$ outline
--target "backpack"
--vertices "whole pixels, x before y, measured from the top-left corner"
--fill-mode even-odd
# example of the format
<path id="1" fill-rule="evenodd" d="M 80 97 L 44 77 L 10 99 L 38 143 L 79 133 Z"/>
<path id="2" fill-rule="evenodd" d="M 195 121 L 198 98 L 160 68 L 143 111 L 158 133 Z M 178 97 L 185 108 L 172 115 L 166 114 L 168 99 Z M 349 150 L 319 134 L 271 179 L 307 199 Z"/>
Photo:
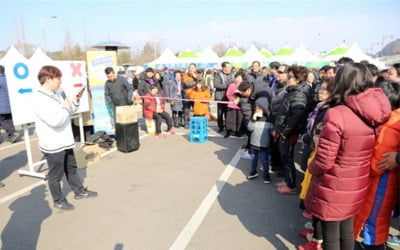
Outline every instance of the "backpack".
<path id="1" fill-rule="evenodd" d="M 97 144 L 101 147 L 106 148 L 111 148 L 114 141 L 112 137 L 111 139 L 111 136 L 107 135 L 105 131 L 97 131 L 97 132 L 93 134 L 88 136 L 86 142 L 87 144 L 91 144 L 92 145 Z"/>

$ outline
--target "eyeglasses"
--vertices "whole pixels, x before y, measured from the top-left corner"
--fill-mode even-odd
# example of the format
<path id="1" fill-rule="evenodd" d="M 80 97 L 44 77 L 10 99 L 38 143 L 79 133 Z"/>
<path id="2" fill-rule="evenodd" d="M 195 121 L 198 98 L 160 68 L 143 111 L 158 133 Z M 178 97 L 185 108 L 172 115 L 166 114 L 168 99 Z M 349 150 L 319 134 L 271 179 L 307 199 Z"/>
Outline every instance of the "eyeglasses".
<path id="1" fill-rule="evenodd" d="M 279 74 L 283 74 L 288 72 L 278 71 L 277 72 Z"/>

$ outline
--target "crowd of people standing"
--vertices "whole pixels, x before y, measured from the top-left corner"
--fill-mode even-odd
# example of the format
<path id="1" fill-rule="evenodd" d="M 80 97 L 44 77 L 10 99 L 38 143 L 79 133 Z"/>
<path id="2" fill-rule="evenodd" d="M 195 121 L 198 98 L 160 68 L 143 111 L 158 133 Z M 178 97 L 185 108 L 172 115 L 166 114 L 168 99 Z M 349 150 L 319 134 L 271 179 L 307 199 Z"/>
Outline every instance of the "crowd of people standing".
<path id="1" fill-rule="evenodd" d="M 354 249 L 356 240 L 362 237 L 362 244 L 365 249 L 385 249 L 385 243 L 400 246 L 400 236 L 389 236 L 391 217 L 399 200 L 400 130 L 400 64 L 396 64 L 385 70 L 379 71 L 377 67 L 367 62 L 354 63 L 350 58 L 343 58 L 334 66 L 325 66 L 318 70 L 312 70 L 302 66 L 281 64 L 273 61 L 268 67 L 261 67 L 260 62 L 254 61 L 249 69 L 236 69 L 228 62 L 223 62 L 220 70 L 198 70 L 195 64 L 190 64 L 187 71 L 164 69 L 161 73 L 149 67 L 140 75 L 137 85 L 132 85 L 109 68 L 104 71 L 108 79 L 105 85 L 105 98 L 114 113 L 116 106 L 132 104 L 135 97 L 143 100 L 143 114 L 148 119 L 154 119 L 156 123 L 156 137 L 165 138 L 161 126 L 162 120 L 166 121 L 168 133 L 175 134 L 174 127 L 188 128 L 190 116 L 203 116 L 217 121 L 217 130 L 225 138 L 232 136 L 245 137 L 241 158 L 252 160 L 247 177 L 249 181 L 257 178 L 261 169 L 265 185 L 275 181 L 276 193 L 283 195 L 293 195 L 300 192 L 300 207 L 304 210 L 303 215 L 312 220 L 312 225 L 299 235 L 309 240 L 298 249 Z M 76 108 L 82 93 L 78 93 L 72 101 L 55 94 L 60 85 L 61 73 L 56 67 L 47 66 L 42 68 L 38 76 L 41 87 L 35 97 L 36 126 L 39 137 L 39 144 L 49 163 L 49 185 L 55 207 L 65 210 L 71 210 L 75 207 L 66 200 L 60 189 L 60 180 L 65 173 L 77 199 L 96 197 L 98 193 L 85 189 L 76 172 L 76 165 L 72 150 L 73 144 L 68 117 Z M 299 166 L 305 173 L 300 187 L 295 163 L 296 147 L 300 142 L 302 150 Z M 217 118 L 210 111 L 210 105 L 214 101 L 217 107 Z M 56 143 L 51 137 L 52 133 L 66 137 Z M 172 115 L 168 113 L 165 107 L 166 102 L 170 103 Z M 1 123 L 8 117 L 1 113 Z M 4 70 L 0 66 L 0 82 Z M 258 168 L 259 159 L 262 167 Z M 13 130 L 8 135 L 13 136 Z"/>
<path id="2" fill-rule="evenodd" d="M 327 65 L 318 70 L 312 70 L 302 66 L 280 64 L 274 61 L 266 68 L 256 61 L 247 69 L 234 69 L 229 62 L 223 62 L 220 70 L 197 70 L 195 64 L 191 64 L 187 71 L 160 72 L 158 78 L 152 77 L 155 71 L 149 67 L 140 78 L 138 86 L 139 95 L 144 97 L 154 84 L 171 104 L 173 126 L 187 128 L 190 115 L 211 117 L 209 103 L 212 97 L 217 107 L 217 131 L 226 138 L 231 136 L 246 137 L 246 142 L 243 147 L 242 158 L 252 160 L 247 179 L 252 180 L 258 177 L 258 161 L 261 160 L 264 184 L 272 183 L 270 173 L 275 173 L 275 178 L 284 177 L 283 181 L 275 181 L 277 194 L 290 195 L 300 193 L 300 204 L 304 210 L 303 215 L 312 219 L 312 226 L 299 234 L 309 240 L 298 249 L 354 249 L 355 242 L 361 235 L 364 249 L 384 249 L 384 244 L 388 240 L 391 216 L 399 197 L 398 190 L 398 180 L 400 157 L 399 151 L 400 141 L 398 134 L 400 99 L 400 63 L 381 71 L 374 65 L 365 62 L 355 63 L 349 58 L 343 58 L 333 66 Z M 300 190 L 295 158 L 297 143 L 301 144 L 302 152 L 299 164 L 305 175 Z M 389 243 L 400 245 L 399 237 L 389 237 Z"/>

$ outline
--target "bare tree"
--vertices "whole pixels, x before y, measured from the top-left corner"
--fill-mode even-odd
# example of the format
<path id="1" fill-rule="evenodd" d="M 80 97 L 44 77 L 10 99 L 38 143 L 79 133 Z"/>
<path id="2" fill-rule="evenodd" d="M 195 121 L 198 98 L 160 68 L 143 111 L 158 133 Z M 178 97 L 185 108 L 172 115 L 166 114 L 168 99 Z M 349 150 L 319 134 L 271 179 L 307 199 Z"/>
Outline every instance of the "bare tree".
<path id="1" fill-rule="evenodd" d="M 16 36 L 15 43 L 16 49 L 20 51 L 24 56 L 28 58 L 32 56 L 35 48 L 36 47 L 31 44 L 28 44 L 26 40 L 25 33 L 24 23 L 22 15 L 21 14 L 19 19 L 15 20 L 16 26 Z"/>
<path id="2" fill-rule="evenodd" d="M 82 51 L 80 45 L 76 43 L 74 45 L 73 39 L 68 29 L 65 32 L 64 44 L 62 50 L 49 54 L 54 60 L 85 60 L 85 51 Z"/>
<path id="3" fill-rule="evenodd" d="M 260 50 L 264 48 L 268 48 L 268 44 L 266 43 L 254 41 L 252 41 L 252 45 L 253 43 L 257 49 Z"/>
<path id="4" fill-rule="evenodd" d="M 128 49 L 124 49 L 126 50 L 119 50 L 117 55 L 118 59 L 117 60 L 119 64 L 132 63 L 133 59 L 132 55 L 132 51 Z"/>
<path id="5" fill-rule="evenodd" d="M 219 42 L 221 43 L 218 43 L 213 46 L 213 50 L 219 57 L 223 56 L 228 49 L 228 47 L 225 43 Z"/>

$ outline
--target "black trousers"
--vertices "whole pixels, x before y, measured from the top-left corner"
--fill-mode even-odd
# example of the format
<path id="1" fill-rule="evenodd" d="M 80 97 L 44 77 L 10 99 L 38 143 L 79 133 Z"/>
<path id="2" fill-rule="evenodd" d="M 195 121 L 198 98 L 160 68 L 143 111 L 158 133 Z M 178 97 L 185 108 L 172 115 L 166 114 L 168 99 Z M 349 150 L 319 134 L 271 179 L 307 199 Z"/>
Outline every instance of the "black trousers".
<path id="1" fill-rule="evenodd" d="M 65 173 L 67 181 L 71 188 L 74 193 L 80 193 L 84 188 L 81 180 L 78 174 L 76 160 L 74 154 L 73 149 L 69 149 L 56 153 L 44 153 L 49 167 L 48 176 L 48 183 L 51 195 L 55 203 L 65 198 L 61 191 L 61 179 Z"/>
<path id="2" fill-rule="evenodd" d="M 12 118 L 12 114 L 10 113 L 6 114 L 0 114 L 0 128 L 3 128 L 6 132 L 8 136 L 12 136 L 14 134 L 15 130 L 15 129 Z"/>
<path id="3" fill-rule="evenodd" d="M 223 129 L 225 125 L 225 122 L 227 110 L 227 104 L 219 103 L 217 103 L 217 119 L 218 127 L 219 129 Z"/>
<path id="4" fill-rule="evenodd" d="M 167 124 L 169 131 L 172 127 L 172 120 L 169 114 L 164 111 L 160 113 L 153 112 L 153 119 L 155 120 L 155 124 L 156 134 L 162 133 L 161 132 L 161 128 L 162 120 L 165 120 Z"/>
<path id="5" fill-rule="evenodd" d="M 271 137 L 270 143 L 271 153 L 271 166 L 274 171 L 278 171 L 284 173 L 283 168 L 281 168 L 281 159 L 279 147 L 279 139 L 275 139 Z"/>
<path id="6" fill-rule="evenodd" d="M 279 138 L 279 147 L 281 159 L 281 165 L 283 168 L 285 172 L 285 181 L 288 187 L 291 188 L 295 188 L 296 186 L 296 171 L 294 163 L 294 144 L 292 144 L 288 138 L 284 139 L 282 138 L 283 137 Z"/>
<path id="7" fill-rule="evenodd" d="M 237 133 L 242 132 L 241 129 L 243 119 L 243 115 L 241 110 L 227 108 L 225 123 L 226 131 L 232 133 Z"/>
<path id="8" fill-rule="evenodd" d="M 323 240 L 322 229 L 322 227 L 321 220 L 315 217 L 312 218 L 312 223 L 314 230 L 313 234 L 313 238 L 317 240 Z"/>
<path id="9" fill-rule="evenodd" d="M 353 217 L 350 218 L 343 221 L 325 221 L 321 220 L 322 229 L 323 233 L 323 250 L 345 250 L 349 249 L 350 250 L 354 249 L 353 228 Z"/>
<path id="10" fill-rule="evenodd" d="M 192 101 L 185 101 L 183 102 L 184 110 L 184 120 L 185 126 L 189 126 L 189 121 L 191 108 L 194 106 L 194 102 Z"/>

